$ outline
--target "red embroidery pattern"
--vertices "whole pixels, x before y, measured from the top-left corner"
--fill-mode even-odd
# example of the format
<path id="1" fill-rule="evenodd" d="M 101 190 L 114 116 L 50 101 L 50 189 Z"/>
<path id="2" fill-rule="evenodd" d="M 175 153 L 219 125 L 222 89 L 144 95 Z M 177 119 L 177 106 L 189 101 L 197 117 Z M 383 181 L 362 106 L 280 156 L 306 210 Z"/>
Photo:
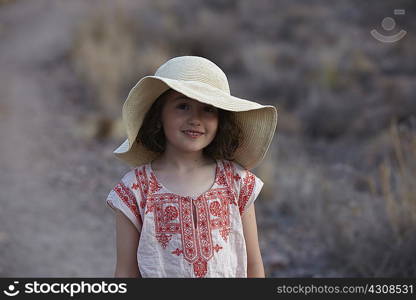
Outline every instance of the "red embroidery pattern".
<path id="1" fill-rule="evenodd" d="M 231 228 L 227 227 L 225 227 L 221 229 L 220 232 L 221 235 L 225 242 L 226 241 L 227 241 L 229 233 L 231 232 Z"/>
<path id="2" fill-rule="evenodd" d="M 224 161 L 224 165 L 225 175 L 225 179 L 234 178 L 234 168 L 231 162 L 229 161 Z M 228 184 L 230 184 L 229 181 Z"/>
<path id="3" fill-rule="evenodd" d="M 213 254 L 212 245 L 212 238 L 210 224 L 209 225 L 210 219 L 207 201 L 209 194 L 206 199 L 202 196 L 193 201 L 196 207 L 197 213 L 197 232 L 199 239 L 196 240 L 199 242 L 200 253 L 201 257 L 207 261 L 211 258 Z"/>
<path id="4" fill-rule="evenodd" d="M 215 216 L 221 216 L 221 214 L 220 203 L 217 201 L 213 202 L 211 202 L 210 207 L 210 213 Z"/>
<path id="5" fill-rule="evenodd" d="M 199 258 L 193 265 L 194 273 L 196 276 L 200 278 L 205 276 L 207 272 L 207 262 L 201 258 Z"/>
<path id="6" fill-rule="evenodd" d="M 181 221 L 182 225 L 180 227 L 182 238 L 182 244 L 184 248 L 184 255 L 185 259 L 191 263 L 197 259 L 197 248 L 195 235 L 193 223 L 192 218 L 192 203 L 190 197 L 180 197 L 180 208 L 181 206 L 180 212 L 182 213 L 181 217 Z"/>
<path id="7" fill-rule="evenodd" d="M 148 201 L 149 195 L 149 193 L 154 193 L 161 189 L 162 187 L 161 185 L 157 183 L 156 179 L 154 176 L 149 179 L 146 172 L 146 166 L 141 167 L 143 168 L 137 168 L 134 170 L 136 179 L 137 182 L 133 183 L 132 188 L 132 189 L 141 191 L 140 192 L 140 196 L 141 200 L 140 202 L 140 206 L 143 210 L 146 206 Z M 153 211 L 153 207 L 154 206 L 150 205 L 147 209 L 146 213 L 151 212 Z"/>
<path id="8" fill-rule="evenodd" d="M 141 198 L 140 205 L 141 208 L 144 209 L 146 202 L 148 191 L 149 190 L 148 179 L 145 171 L 145 167 L 144 166 L 139 170 L 140 169 L 135 169 L 135 174 L 137 182 L 132 185 L 132 188 L 136 190 L 139 189 Z"/>
<path id="9" fill-rule="evenodd" d="M 154 213 L 155 228 L 157 234 L 162 233 L 167 234 L 165 233 L 175 234 L 179 233 L 180 227 L 180 223 L 178 219 L 179 214 L 178 209 L 174 206 L 177 206 L 177 199 L 168 194 L 162 194 L 158 195 L 154 194 L 149 196 L 148 201 L 148 209 L 149 209 L 146 213 L 150 212 Z"/>
<path id="10" fill-rule="evenodd" d="M 121 182 L 115 186 L 113 190 L 117 193 L 118 197 L 126 204 L 133 213 L 139 220 L 139 223 L 142 223 L 141 217 L 139 211 L 138 212 L 137 202 L 135 197 L 132 191 L 126 186 L 125 186 L 123 182 Z"/>
<path id="11" fill-rule="evenodd" d="M 183 250 L 181 250 L 177 248 L 176 250 L 171 252 L 172 254 L 176 254 L 177 256 L 181 256 L 179 255 L 183 254 Z"/>
<path id="12" fill-rule="evenodd" d="M 239 175 L 234 173 L 234 167 L 231 161 L 223 161 L 224 168 L 225 172 L 225 178 L 226 184 L 231 192 L 232 193 L 231 198 L 237 200 L 238 196 L 237 192 L 234 187 L 239 185 L 235 183 L 236 178 L 240 179 Z M 237 201 L 233 201 L 233 204 L 237 205 Z"/>
<path id="13" fill-rule="evenodd" d="M 222 247 L 217 244 L 212 248 L 217 252 L 219 252 L 220 249 L 223 249 L 223 247 Z"/>
<path id="14" fill-rule="evenodd" d="M 233 202 L 230 198 L 230 194 L 222 190 L 217 190 L 216 193 L 209 194 L 210 198 L 208 198 L 216 201 L 211 202 L 210 207 L 210 211 L 212 215 L 217 217 L 210 220 L 211 229 L 219 229 L 222 237 L 227 242 L 229 232 L 231 231 L 230 225 L 230 221 L 229 217 L 230 211 L 229 204 L 232 204 Z"/>
<path id="15" fill-rule="evenodd" d="M 154 174 L 152 173 L 150 177 L 151 177 L 150 180 L 150 193 L 152 193 L 152 194 L 160 190 L 162 187 L 157 181 L 157 180 Z"/>
<path id="16" fill-rule="evenodd" d="M 228 184 L 227 183 L 224 172 L 223 170 L 220 170 L 220 172 L 216 181 L 217 184 L 220 185 L 224 186 Z"/>
<path id="17" fill-rule="evenodd" d="M 241 188 L 239 198 L 238 200 L 240 215 L 242 215 L 246 207 L 246 205 L 251 195 L 252 195 L 255 183 L 255 176 L 250 171 L 246 170 L 246 175 L 243 180 L 243 184 Z"/>
<path id="18" fill-rule="evenodd" d="M 208 261 L 213 257 L 214 253 L 218 253 L 223 247 L 217 244 L 213 245 L 212 230 L 218 230 L 222 238 L 226 242 L 231 231 L 230 216 L 230 204 L 238 205 L 235 197 L 236 193 L 233 188 L 235 177 L 233 166 L 229 163 L 226 167 L 223 160 L 224 170 L 217 166 L 215 183 L 218 185 L 195 199 L 171 193 L 155 193 L 163 187 L 158 182 L 156 176 L 150 171 L 148 182 L 144 169 L 137 173 L 138 182 L 142 184 L 149 183 L 143 187 L 139 187 L 143 195 L 147 196 L 145 214 L 153 213 L 156 238 L 161 245 L 163 249 L 167 248 L 171 239 L 175 234 L 179 234 L 182 242 L 182 249 L 177 248 L 170 253 L 177 256 L 183 255 L 184 259 L 192 265 L 194 273 L 196 277 L 204 277 L 207 273 Z M 193 203 L 196 211 L 196 229 L 194 225 Z"/>
<path id="19" fill-rule="evenodd" d="M 167 235 L 163 233 L 163 234 L 156 235 L 157 240 L 159 241 L 164 249 L 166 248 L 169 242 L 172 237 L 172 235 Z"/>
<path id="20" fill-rule="evenodd" d="M 167 206 L 165 209 L 164 214 L 166 222 L 174 220 L 177 218 L 179 214 L 177 208 L 173 206 Z"/>

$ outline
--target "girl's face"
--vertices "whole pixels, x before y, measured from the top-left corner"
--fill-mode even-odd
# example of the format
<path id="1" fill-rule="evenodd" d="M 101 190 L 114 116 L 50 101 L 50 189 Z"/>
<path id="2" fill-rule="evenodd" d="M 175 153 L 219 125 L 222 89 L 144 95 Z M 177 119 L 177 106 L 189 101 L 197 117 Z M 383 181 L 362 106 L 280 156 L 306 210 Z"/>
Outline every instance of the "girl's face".
<path id="1" fill-rule="evenodd" d="M 218 109 L 213 106 L 199 102 L 189 98 L 178 92 L 171 90 L 166 95 L 167 98 L 162 110 L 162 122 L 166 140 L 166 147 L 172 146 L 178 150 L 186 152 L 191 152 L 200 151 L 211 143 L 216 134 L 218 126 Z"/>

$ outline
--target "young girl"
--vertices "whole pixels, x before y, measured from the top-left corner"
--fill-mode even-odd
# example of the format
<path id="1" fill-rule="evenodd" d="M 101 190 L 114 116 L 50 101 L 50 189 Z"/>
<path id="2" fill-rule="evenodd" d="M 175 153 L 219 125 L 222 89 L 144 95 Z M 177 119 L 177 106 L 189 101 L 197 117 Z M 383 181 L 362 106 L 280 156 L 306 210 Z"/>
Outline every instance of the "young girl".
<path id="1" fill-rule="evenodd" d="M 226 76 L 218 66 L 205 58 L 193 56 L 184 56 L 171 59 L 158 68 L 155 75 L 142 78 L 130 92 L 123 106 L 122 115 L 128 138 L 113 154 L 133 167 L 110 192 L 105 202 L 116 212 L 117 259 L 115 277 L 265 277 L 258 239 L 254 203 L 264 183 L 248 170 L 257 166 L 265 156 L 274 134 L 277 122 L 277 109 L 273 106 L 265 105 L 231 96 Z"/>

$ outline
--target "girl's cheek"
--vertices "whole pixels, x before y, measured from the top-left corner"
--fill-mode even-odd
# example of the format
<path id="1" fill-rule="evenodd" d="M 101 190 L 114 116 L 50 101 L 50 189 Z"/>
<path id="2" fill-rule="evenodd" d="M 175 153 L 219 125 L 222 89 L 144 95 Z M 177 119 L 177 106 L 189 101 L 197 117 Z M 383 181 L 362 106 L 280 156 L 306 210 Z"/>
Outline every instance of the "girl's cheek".
<path id="1" fill-rule="evenodd" d="M 210 113 L 206 115 L 206 119 L 210 120 L 214 122 L 218 122 L 218 115 L 216 114 Z"/>

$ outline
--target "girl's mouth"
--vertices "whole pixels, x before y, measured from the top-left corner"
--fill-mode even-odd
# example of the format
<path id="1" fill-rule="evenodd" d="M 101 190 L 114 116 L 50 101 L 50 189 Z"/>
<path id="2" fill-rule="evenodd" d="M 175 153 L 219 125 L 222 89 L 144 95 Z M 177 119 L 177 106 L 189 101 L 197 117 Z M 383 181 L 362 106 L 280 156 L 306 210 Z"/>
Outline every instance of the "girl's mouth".
<path id="1" fill-rule="evenodd" d="M 199 136 L 203 135 L 203 133 L 191 131 L 183 131 L 183 133 L 190 137 L 195 139 L 196 138 L 201 137 Z"/>

